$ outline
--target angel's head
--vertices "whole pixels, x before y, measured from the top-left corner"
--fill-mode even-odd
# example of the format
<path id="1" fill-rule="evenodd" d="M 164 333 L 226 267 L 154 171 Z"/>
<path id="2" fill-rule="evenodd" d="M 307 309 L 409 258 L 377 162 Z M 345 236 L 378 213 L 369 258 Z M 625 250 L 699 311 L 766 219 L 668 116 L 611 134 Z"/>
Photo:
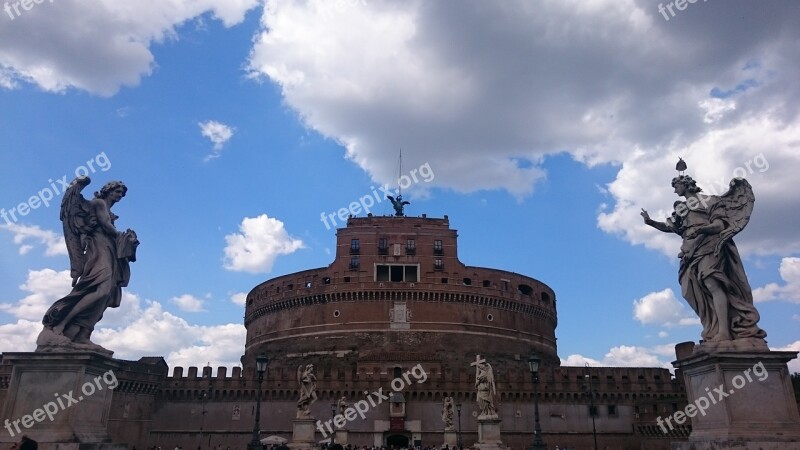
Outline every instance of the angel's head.
<path id="1" fill-rule="evenodd" d="M 700 192 L 703 190 L 699 187 L 698 187 L 695 181 L 691 176 L 687 175 L 680 175 L 672 179 L 671 185 L 675 188 L 675 193 L 680 196 L 684 196 L 687 194 L 695 194 Z"/>
<path id="2" fill-rule="evenodd" d="M 120 197 L 113 200 L 117 201 L 126 195 L 127 189 L 123 182 L 119 181 L 112 181 L 107 183 L 101 188 L 99 192 L 95 192 L 95 197 L 101 199 L 105 199 L 114 193 Z"/>

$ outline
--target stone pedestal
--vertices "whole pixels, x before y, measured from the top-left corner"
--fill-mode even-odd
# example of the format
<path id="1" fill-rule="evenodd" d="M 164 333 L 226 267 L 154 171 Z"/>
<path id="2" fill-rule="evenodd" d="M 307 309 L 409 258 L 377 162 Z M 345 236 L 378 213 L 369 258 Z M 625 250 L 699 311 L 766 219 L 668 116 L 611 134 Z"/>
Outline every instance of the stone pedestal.
<path id="1" fill-rule="evenodd" d="M 316 445 L 315 437 L 316 427 L 316 420 L 312 419 L 297 419 L 293 421 L 293 430 L 292 441 L 287 445 L 293 450 L 308 450 Z"/>
<path id="2" fill-rule="evenodd" d="M 457 431 L 453 430 L 444 430 L 444 443 L 439 447 L 444 449 L 446 444 L 450 449 L 457 447 Z"/>
<path id="3" fill-rule="evenodd" d="M 19 434 L 25 434 L 38 441 L 40 450 L 52 448 L 66 449 L 71 448 L 128 448 L 123 444 L 112 444 L 107 431 L 107 425 L 113 390 L 118 383 L 114 370 L 119 369 L 119 364 L 106 355 L 94 352 L 74 353 L 4 353 L 3 361 L 14 365 L 0 422 L 5 424 L 7 419 L 11 428 L 0 433 L 0 442 L 19 441 Z"/>
<path id="4" fill-rule="evenodd" d="M 335 443 L 338 443 L 344 446 L 346 446 L 348 442 L 348 430 L 344 429 L 337 429 L 335 433 Z"/>
<path id="5" fill-rule="evenodd" d="M 482 450 L 498 450 L 506 448 L 504 444 L 502 443 L 500 433 L 500 427 L 501 419 L 497 418 L 482 418 L 478 417 L 478 427 L 479 441 L 473 445 L 473 447 Z"/>
<path id="6" fill-rule="evenodd" d="M 672 363 L 681 372 L 686 383 L 688 407 L 669 417 L 672 421 L 692 420 L 692 431 L 687 442 L 673 444 L 673 449 L 705 450 L 709 449 L 772 450 L 795 448 L 800 449 L 800 420 L 786 363 L 797 356 L 797 352 L 743 351 L 713 351 L 707 352 L 695 350 L 690 356 L 685 351 L 680 359 Z M 691 418 L 682 417 L 683 413 Z"/>

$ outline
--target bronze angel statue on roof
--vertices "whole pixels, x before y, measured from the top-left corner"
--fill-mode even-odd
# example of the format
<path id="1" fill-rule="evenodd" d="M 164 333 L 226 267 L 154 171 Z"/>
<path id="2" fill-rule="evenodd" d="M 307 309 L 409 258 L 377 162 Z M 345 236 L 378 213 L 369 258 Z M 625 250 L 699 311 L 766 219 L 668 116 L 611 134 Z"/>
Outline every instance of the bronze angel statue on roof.
<path id="1" fill-rule="evenodd" d="M 680 235 L 683 240 L 680 252 L 679 280 L 684 298 L 699 317 L 703 326 L 701 347 L 756 349 L 766 349 L 765 332 L 757 326 L 760 316 L 754 306 L 752 293 L 740 256 L 732 238 L 747 225 L 753 209 L 755 198 L 750 184 L 744 178 L 735 178 L 731 181 L 728 192 L 720 196 L 700 194 L 702 190 L 690 176 L 682 174 L 687 165 L 681 159 L 676 168 L 682 173 L 672 180 L 673 191 L 685 201 L 675 201 L 672 215 L 663 222 L 652 220 L 646 210 L 642 209 L 641 214 L 646 224 L 661 231 Z"/>
<path id="2" fill-rule="evenodd" d="M 404 206 L 411 203 L 402 199 L 402 195 L 398 195 L 396 199 L 394 196 L 387 195 L 387 199 L 388 198 L 392 204 L 395 211 L 395 216 L 401 217 L 404 216 Z"/>
<path id="3" fill-rule="evenodd" d="M 65 192 L 60 213 L 71 266 L 72 290 L 66 297 L 58 300 L 47 310 L 42 321 L 44 328 L 37 340 L 37 351 L 62 350 L 66 347 L 85 350 L 109 351 L 91 342 L 90 338 L 95 326 L 101 319 L 106 309 L 120 306 L 122 287 L 126 287 L 130 279 L 129 263 L 136 261 L 136 249 L 139 243 L 135 232 L 129 229 L 119 233 L 115 227 L 116 215 L 111 212 L 111 207 L 126 195 L 127 187 L 120 181 L 113 181 L 104 185 L 92 200 L 86 200 L 80 192 L 92 181 L 88 177 L 82 176 L 73 180 Z"/>

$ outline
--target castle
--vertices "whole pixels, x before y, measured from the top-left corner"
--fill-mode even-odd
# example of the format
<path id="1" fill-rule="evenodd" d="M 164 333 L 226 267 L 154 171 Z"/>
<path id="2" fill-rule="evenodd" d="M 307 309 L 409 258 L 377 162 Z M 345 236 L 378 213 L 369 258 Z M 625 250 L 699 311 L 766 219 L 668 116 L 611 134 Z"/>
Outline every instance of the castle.
<path id="1" fill-rule="evenodd" d="M 342 397 L 351 404 L 372 398 L 367 412 L 343 425 L 345 443 L 360 446 L 441 446 L 446 440 L 442 411 L 445 396 L 459 405 L 457 429 L 465 447 L 478 441 L 474 360 L 478 356 L 492 365 L 496 390 L 495 399 L 503 444 L 514 449 L 528 448 L 533 440 L 534 420 L 533 384 L 526 360 L 534 352 L 541 360 L 538 389 L 541 430 L 549 448 L 592 448 L 596 438 L 599 448 L 668 449 L 671 441 L 685 440 L 691 430 L 688 424 L 664 432 L 656 424 L 656 416 L 667 416 L 687 405 L 684 382 L 664 368 L 562 367 L 558 356 L 555 331 L 558 322 L 556 293 L 542 281 L 512 272 L 464 265 L 458 258 L 457 233 L 445 218 L 352 216 L 337 232 L 336 258 L 330 265 L 269 279 L 252 289 L 247 297 L 244 321 L 248 333 L 241 368 L 202 368 L 169 368 L 162 357 L 145 357 L 137 361 L 114 360 L 119 383 L 113 394 L 106 427 L 113 441 L 141 449 L 157 446 L 210 449 L 219 446 L 244 450 L 252 435 L 258 391 L 255 356 L 266 353 L 270 361 L 263 377 L 260 437 L 275 435 L 291 440 L 299 395 L 298 367 L 315 366 L 317 401 L 311 405 L 311 415 L 322 423 L 331 420 Z M 7 397 L 12 366 L 5 357 L 0 367 L 0 405 Z M 324 425 L 314 437 L 319 441 L 330 437 Z M 385 400 L 374 402 L 377 391 L 385 394 Z M 422 376 L 408 379 L 412 369 Z M 405 383 L 394 382 L 405 374 Z"/>

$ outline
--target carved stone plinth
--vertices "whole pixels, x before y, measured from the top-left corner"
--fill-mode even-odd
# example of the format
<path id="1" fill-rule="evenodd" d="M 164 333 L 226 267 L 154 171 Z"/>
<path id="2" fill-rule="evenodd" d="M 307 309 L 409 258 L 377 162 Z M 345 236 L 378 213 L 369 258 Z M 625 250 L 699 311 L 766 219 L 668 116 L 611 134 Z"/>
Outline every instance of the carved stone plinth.
<path id="1" fill-rule="evenodd" d="M 457 432 L 454 430 L 444 430 L 444 443 L 439 447 L 444 448 L 447 446 L 452 449 L 457 446 Z"/>
<path id="2" fill-rule="evenodd" d="M 501 441 L 500 428 L 501 419 L 497 418 L 478 418 L 478 427 L 479 441 L 473 445 L 473 447 L 482 450 L 498 450 L 507 448 Z"/>
<path id="3" fill-rule="evenodd" d="M 293 430 L 292 441 L 287 445 L 293 450 L 308 450 L 316 445 L 315 437 L 316 427 L 316 421 L 313 419 L 295 419 L 293 422 Z"/>
<path id="4" fill-rule="evenodd" d="M 348 430 L 346 429 L 337 429 L 335 432 L 335 443 L 338 443 L 344 446 L 348 445 Z"/>
<path id="5" fill-rule="evenodd" d="M 745 351 L 695 352 L 688 356 L 686 352 L 679 356 L 685 356 L 671 364 L 682 372 L 685 380 L 689 406 L 679 413 L 690 415 L 691 419 L 675 414 L 669 417 L 673 421 L 691 420 L 692 430 L 688 442 L 671 444 L 674 450 L 737 449 L 741 450 L 760 449 L 765 450 L 800 449 L 800 420 L 786 363 L 797 356 L 797 352 Z"/>
<path id="6" fill-rule="evenodd" d="M 112 444 L 107 431 L 107 424 L 113 391 L 118 382 L 113 371 L 119 369 L 119 364 L 105 355 L 93 352 L 69 353 L 3 353 L 3 361 L 14 366 L 1 419 L 2 423 L 11 422 L 11 431 L 0 432 L 0 442 L 19 441 L 19 434 L 26 434 L 38 441 L 40 450 L 52 448 L 68 449 L 111 448 L 128 448 L 123 444 Z M 17 432 L 18 425 L 21 432 Z"/>

